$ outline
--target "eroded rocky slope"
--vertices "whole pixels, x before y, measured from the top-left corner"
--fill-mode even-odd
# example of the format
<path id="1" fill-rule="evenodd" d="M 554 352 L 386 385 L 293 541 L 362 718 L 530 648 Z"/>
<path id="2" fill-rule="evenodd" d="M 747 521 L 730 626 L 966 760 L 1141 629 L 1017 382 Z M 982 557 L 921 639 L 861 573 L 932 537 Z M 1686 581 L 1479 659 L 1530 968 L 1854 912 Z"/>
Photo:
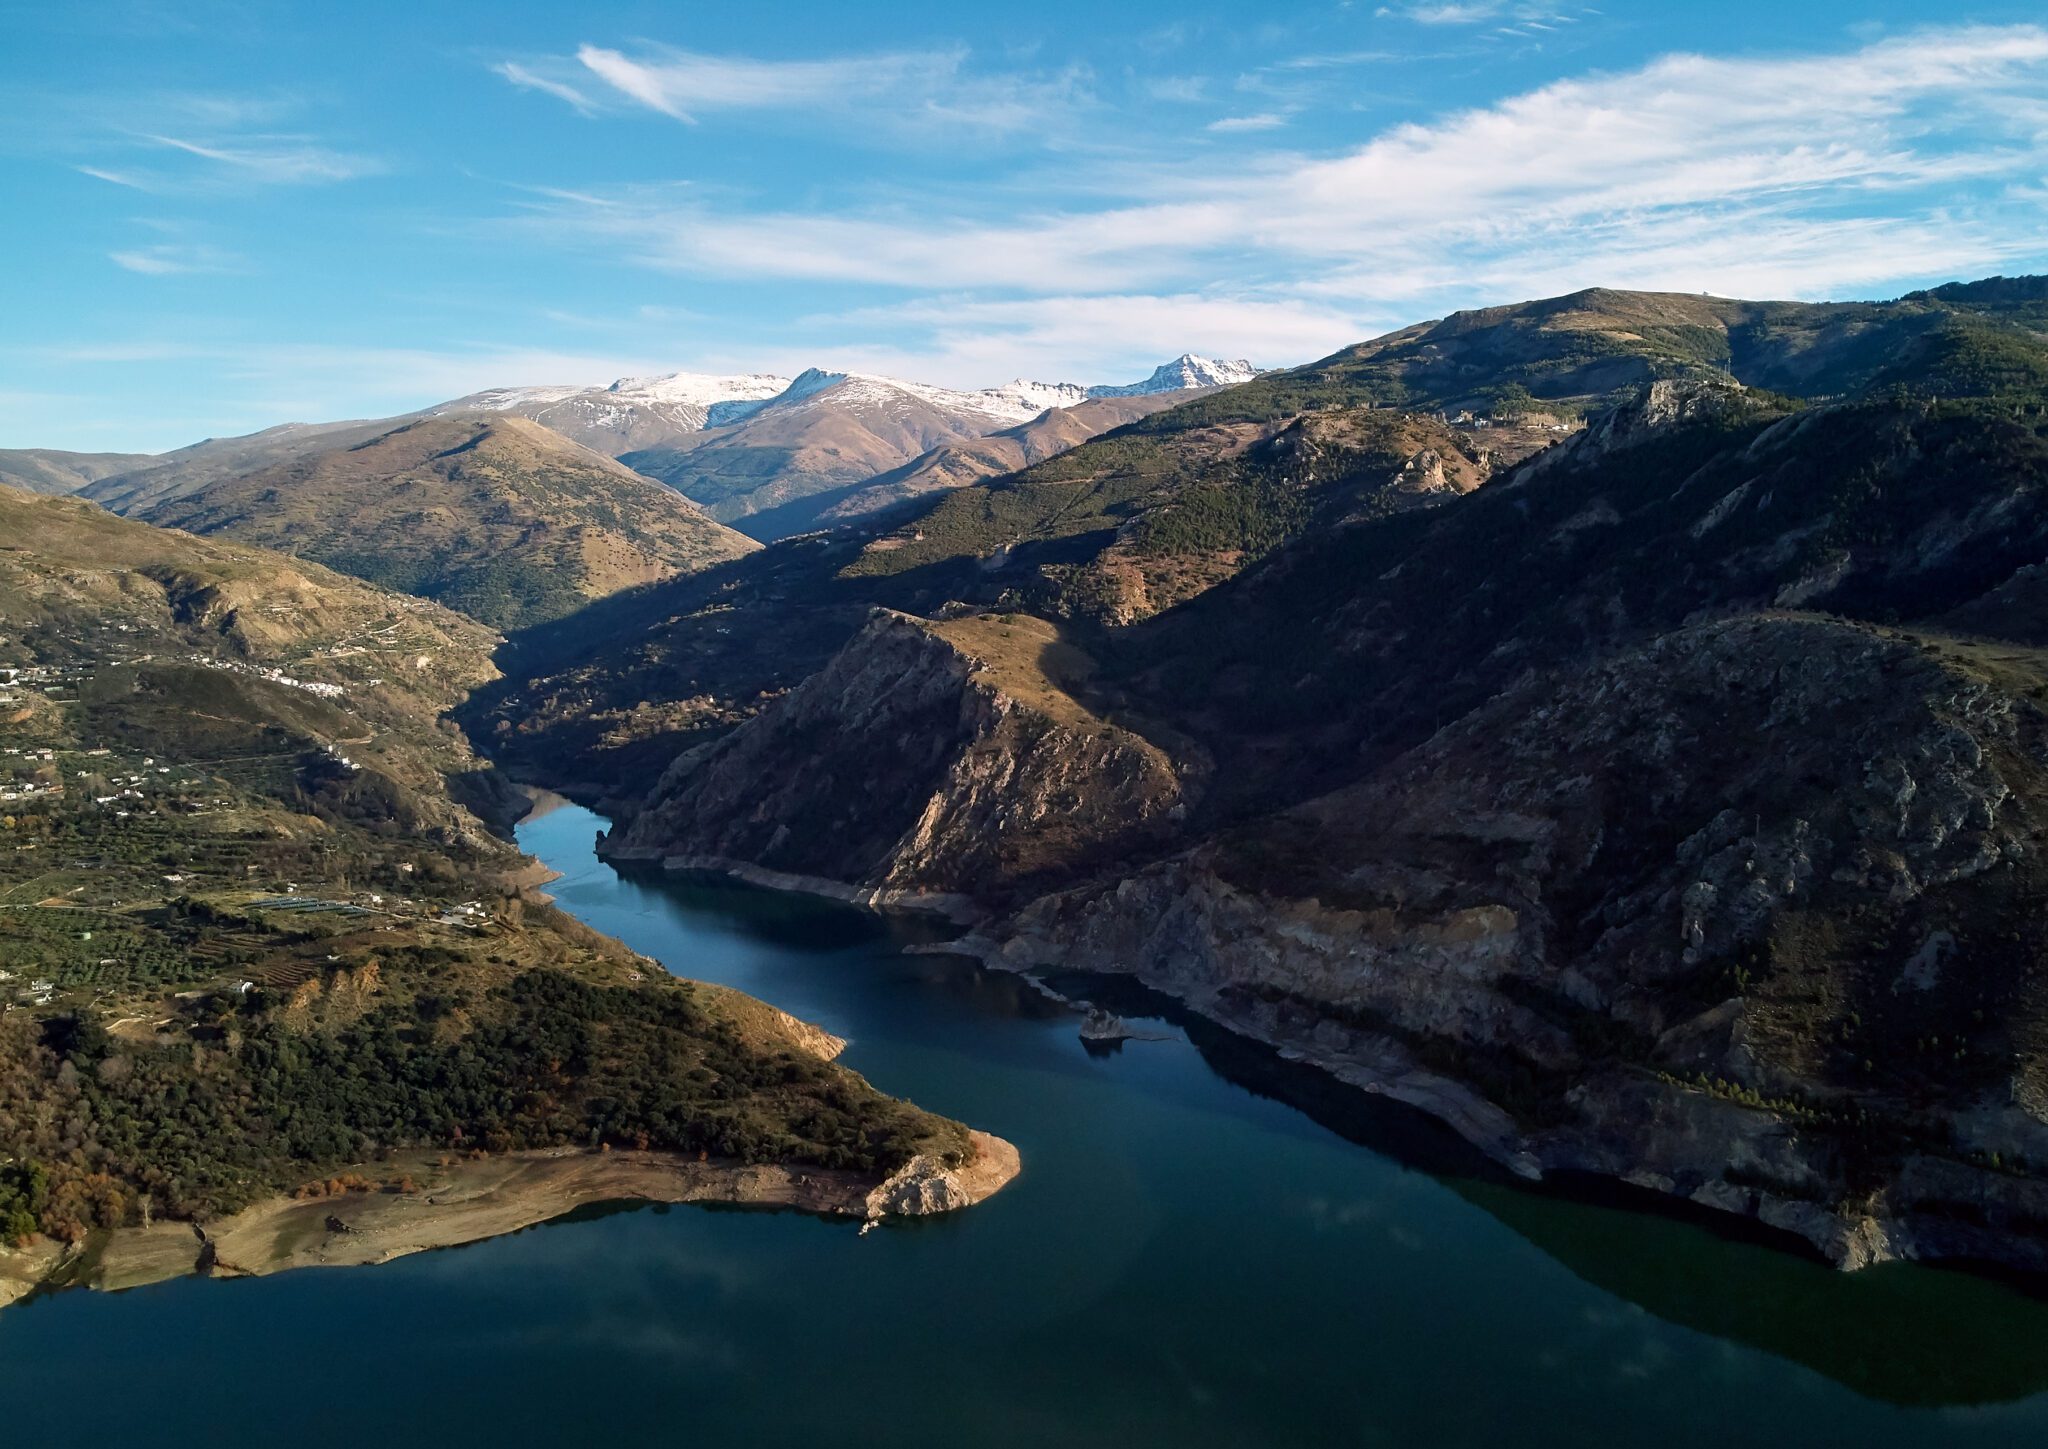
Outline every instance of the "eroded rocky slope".
<path id="1" fill-rule="evenodd" d="M 1183 782 L 1166 753 L 1141 735 L 1090 715 L 1059 682 L 1062 672 L 1084 670 L 1087 663 L 1040 620 L 991 616 L 936 624 L 881 610 L 829 665 L 737 731 L 679 757 L 608 855 L 721 868 L 740 861 L 788 876 L 842 883 L 880 897 L 998 897 L 1163 839 L 1183 812 Z"/>
<path id="2" fill-rule="evenodd" d="M 1012 478 L 963 490 L 860 550 L 826 546 L 838 580 L 894 581 L 897 602 L 947 622 L 888 617 L 726 738 L 679 758 L 625 838 L 636 853 L 741 862 L 840 881 L 856 895 L 940 893 L 977 920 L 967 946 L 1004 965 L 1130 974 L 1248 1035 L 1437 1114 L 1516 1171 L 1610 1176 L 1786 1230 L 1849 1267 L 1891 1256 L 1961 1257 L 2048 1268 L 2048 935 L 2034 921 L 2047 794 L 2048 349 L 2039 338 L 2039 285 L 2022 279 L 1830 309 L 1598 293 L 1451 318 L 1156 416 Z M 1621 397 L 1534 458 L 1502 454 L 1436 419 L 1359 405 L 1360 386 L 1439 401 L 1539 391 L 1562 407 Z M 1020 628 L 1026 606 L 1055 614 L 1089 666 L 1026 676 L 945 632 Z M 1028 728 L 969 726 L 978 680 L 996 677 Z M 1153 744 L 1172 790 L 1133 789 L 1117 727 Z"/>
<path id="3" fill-rule="evenodd" d="M 2003 652 L 1800 615 L 1698 625 L 1591 668 L 1528 681 L 1361 783 L 1136 871 L 1052 895 L 984 930 L 979 948 L 1008 964 L 1130 973 L 1253 1035 L 1448 1116 L 1510 1166 L 1606 1173 L 1790 1228 L 1849 1265 L 1892 1254 L 1995 1256 L 2048 1267 L 2044 1245 L 2015 1233 L 2048 1211 L 2048 1069 L 2043 940 L 2027 906 L 2043 889 L 2041 790 L 2048 719 Z"/>

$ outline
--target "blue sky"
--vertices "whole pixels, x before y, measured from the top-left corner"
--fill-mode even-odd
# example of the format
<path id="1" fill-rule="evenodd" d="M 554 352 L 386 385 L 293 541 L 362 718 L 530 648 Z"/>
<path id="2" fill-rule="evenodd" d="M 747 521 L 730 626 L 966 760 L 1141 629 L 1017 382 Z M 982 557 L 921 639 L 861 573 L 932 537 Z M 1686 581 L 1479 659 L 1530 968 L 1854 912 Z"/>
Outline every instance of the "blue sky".
<path id="1" fill-rule="evenodd" d="M 1794 297 L 1885 296 L 1952 277 L 2048 270 L 2048 21 L 2036 4 L 1774 3 L 1193 3 L 867 4 L 249 3 L 0 3 L 0 327 L 0 445 L 153 450 L 293 419 L 386 415 L 493 384 L 590 381 L 659 371 L 858 367 L 964 386 L 1010 379 L 1128 381 L 1184 348 L 1283 366 L 1447 310 L 1602 284 Z"/>

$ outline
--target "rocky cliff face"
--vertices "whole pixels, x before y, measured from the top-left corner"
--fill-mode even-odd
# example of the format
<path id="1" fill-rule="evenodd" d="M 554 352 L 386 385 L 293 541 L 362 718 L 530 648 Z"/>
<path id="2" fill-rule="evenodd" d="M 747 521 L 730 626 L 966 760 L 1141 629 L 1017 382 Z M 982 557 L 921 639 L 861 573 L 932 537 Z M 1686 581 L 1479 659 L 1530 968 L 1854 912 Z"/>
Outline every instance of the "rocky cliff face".
<path id="1" fill-rule="evenodd" d="M 612 851 L 616 856 L 670 857 L 710 864 L 739 861 L 780 873 L 893 893 L 1002 895 L 1048 876 L 1078 869 L 1159 838 L 1182 806 L 1183 784 L 1165 753 L 1140 736 L 1088 714 L 1054 677 L 1070 659 L 1050 627 L 1034 620 L 973 619 L 936 624 L 880 610 L 865 629 L 822 671 L 731 734 L 679 757 Z"/>
<path id="2" fill-rule="evenodd" d="M 1798 1233 L 1846 1266 L 1898 1255 L 1983 1256 L 2048 1268 L 2048 1182 L 2048 1062 L 2041 936 L 2022 905 L 2041 889 L 2043 816 L 2031 791 L 2048 756 L 2048 716 L 2001 684 L 1995 657 L 1837 621 L 1777 616 L 1697 627 L 1594 668 L 1524 684 L 1362 784 L 1135 873 L 1050 896 L 982 932 L 978 946 L 995 961 L 1126 972 L 1356 1082 L 1429 1108 L 1518 1171 L 1577 1170 L 1616 1176 Z"/>
<path id="3" fill-rule="evenodd" d="M 1609 456 L 1666 437 L 1673 428 L 1698 424 L 1719 425 L 1739 424 L 1746 414 L 1759 410 L 1749 401 L 1747 389 L 1730 378 L 1662 379 L 1648 384 L 1638 394 L 1594 418 L 1587 427 L 1560 446 L 1546 450 L 1523 464 L 1509 482 L 1518 486 L 1558 468 L 1588 468 Z"/>
<path id="4" fill-rule="evenodd" d="M 1775 1225 L 1849 1266 L 1894 1256 L 1973 1257 L 2048 1271 L 2048 934 L 2033 904 L 2048 890 L 2048 660 L 2041 558 L 2048 545 L 2048 427 L 2025 395 L 1884 395 L 1807 408 L 1712 377 L 1657 383 L 1515 474 L 1467 488 L 1450 445 L 1396 449 L 1395 468 L 1230 580 L 1139 623 L 1098 609 L 1099 677 L 1043 624 L 925 623 L 891 615 L 765 717 L 680 763 L 630 844 L 649 854 L 678 849 L 863 884 L 945 890 L 978 913 L 968 946 L 1001 965 L 1131 974 L 1243 1033 L 1439 1115 L 1515 1171 L 1598 1173 Z M 1306 423 L 1176 434 L 1191 485 L 1116 528 L 1116 550 L 1180 530 L 1190 547 L 1251 536 L 1261 500 L 1279 509 L 1354 429 L 1368 442 L 1404 433 L 1400 414 L 1325 411 Z M 1118 518 L 1108 476 L 1046 481 L 1036 503 Z M 1084 698 L 1142 714 L 1173 760 L 1092 712 Z M 1125 439 L 1116 487 L 1149 488 L 1141 428 Z M 948 500 L 999 534 L 1002 494 Z M 1003 542 L 981 567 L 1007 577 L 1018 550 Z M 1200 472 L 1199 463 L 1257 456 L 1260 467 Z"/>

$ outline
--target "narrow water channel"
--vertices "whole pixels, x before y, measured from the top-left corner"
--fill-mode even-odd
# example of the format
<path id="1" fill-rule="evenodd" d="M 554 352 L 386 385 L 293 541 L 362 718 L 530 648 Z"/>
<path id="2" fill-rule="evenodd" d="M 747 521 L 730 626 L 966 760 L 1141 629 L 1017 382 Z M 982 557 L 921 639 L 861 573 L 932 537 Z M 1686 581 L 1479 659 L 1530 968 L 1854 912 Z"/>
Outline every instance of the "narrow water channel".
<path id="1" fill-rule="evenodd" d="M 760 890 L 617 874 L 591 854 L 598 817 L 560 804 L 521 826 L 523 846 L 563 875 L 551 888 L 564 908 L 681 973 L 740 987 L 850 1039 L 846 1061 L 882 1088 L 1006 1136 L 1023 1150 L 1024 1176 L 971 1212 L 871 1232 L 798 1214 L 697 1208 L 599 1209 L 488 1243 L 367 1268 L 40 1298 L 0 1314 L 0 1445 L 126 1441 L 181 1445 L 543 1444 L 1390 1445 L 1878 1446 L 2048 1443 L 2048 1303 L 1966 1274 L 1895 1265 L 1848 1278 L 1797 1257 L 1664 1217 L 1531 1193 L 1462 1171 L 1426 1130 L 1328 1094 L 1312 1115 L 1270 1094 L 1314 1086 L 1230 1043 L 1154 1020 L 1170 1038 L 1091 1052 L 1071 1015 L 1018 980 L 951 957 L 903 952 L 935 929 Z"/>

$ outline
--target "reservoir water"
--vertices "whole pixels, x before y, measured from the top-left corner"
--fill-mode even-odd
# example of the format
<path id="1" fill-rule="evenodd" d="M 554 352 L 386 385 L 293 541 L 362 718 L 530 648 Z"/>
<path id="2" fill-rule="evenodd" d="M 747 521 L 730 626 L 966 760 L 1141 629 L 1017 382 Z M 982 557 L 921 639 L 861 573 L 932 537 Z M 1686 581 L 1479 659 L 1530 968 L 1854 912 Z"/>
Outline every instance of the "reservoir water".
<path id="1" fill-rule="evenodd" d="M 965 1213 L 859 1235 L 853 1224 L 782 1212 L 636 1207 L 589 1211 L 505 1238 L 374 1267 L 36 1298 L 0 1314 L 0 1444 L 307 1445 L 1059 1445 L 1714 1446 L 2037 1445 L 2048 1441 L 2048 1303 L 1996 1281 L 1906 1265 L 1850 1276 L 1686 1221 L 1527 1191 L 1467 1170 L 1428 1128 L 1331 1092 L 1309 1114 L 1271 1094 L 1318 1095 L 1279 1063 L 1163 1019 L 1141 1022 L 1169 1037 L 1091 1053 L 1072 1014 L 1016 979 L 954 957 L 904 952 L 934 929 L 759 890 L 617 875 L 591 854 L 598 817 L 566 805 L 529 818 L 520 841 L 564 877 L 551 888 L 564 908 L 683 974 L 735 985 L 850 1039 L 845 1061 L 883 1088 L 1011 1139 L 1026 1168 L 1009 1190 Z"/>

